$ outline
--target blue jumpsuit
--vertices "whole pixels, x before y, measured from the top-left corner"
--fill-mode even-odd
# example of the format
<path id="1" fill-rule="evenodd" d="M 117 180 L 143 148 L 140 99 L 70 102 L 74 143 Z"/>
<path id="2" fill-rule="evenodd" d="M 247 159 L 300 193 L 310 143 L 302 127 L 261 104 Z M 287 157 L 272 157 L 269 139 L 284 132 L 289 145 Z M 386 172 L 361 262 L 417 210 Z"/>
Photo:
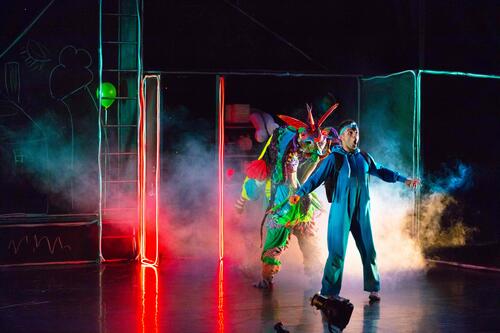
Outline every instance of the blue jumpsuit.
<path id="1" fill-rule="evenodd" d="M 335 147 L 333 151 L 345 157 L 338 173 L 336 188 L 332 201 L 329 216 L 327 239 L 329 253 L 324 271 L 321 294 L 329 296 L 339 295 L 341 287 L 343 268 L 349 231 L 351 231 L 361 256 L 363 265 L 364 291 L 380 291 L 380 280 L 376 262 L 376 253 L 372 236 L 370 221 L 370 199 L 368 183 L 369 175 L 373 175 L 387 182 L 405 182 L 406 178 L 393 171 L 376 164 L 371 156 L 362 154 L 359 149 L 352 153 L 348 153 L 341 147 Z M 302 196 L 311 192 L 324 182 L 335 170 L 335 158 L 339 158 L 338 154 L 332 153 L 327 157 L 303 185 L 299 189 L 296 194 Z"/>

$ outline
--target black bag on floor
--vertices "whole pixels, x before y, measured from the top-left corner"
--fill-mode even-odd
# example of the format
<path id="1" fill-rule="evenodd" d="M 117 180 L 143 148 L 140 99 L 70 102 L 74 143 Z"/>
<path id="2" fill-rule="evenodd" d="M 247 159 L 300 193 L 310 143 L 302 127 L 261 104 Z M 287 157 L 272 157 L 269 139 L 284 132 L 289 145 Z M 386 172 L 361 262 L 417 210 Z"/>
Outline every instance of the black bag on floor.
<path id="1" fill-rule="evenodd" d="M 342 331 L 346 327 L 350 320 L 354 307 L 352 303 L 347 299 L 337 296 L 326 297 L 319 294 L 317 294 L 312 297 L 311 301 L 311 305 L 322 311 L 328 321 L 329 324 L 335 326 Z"/>

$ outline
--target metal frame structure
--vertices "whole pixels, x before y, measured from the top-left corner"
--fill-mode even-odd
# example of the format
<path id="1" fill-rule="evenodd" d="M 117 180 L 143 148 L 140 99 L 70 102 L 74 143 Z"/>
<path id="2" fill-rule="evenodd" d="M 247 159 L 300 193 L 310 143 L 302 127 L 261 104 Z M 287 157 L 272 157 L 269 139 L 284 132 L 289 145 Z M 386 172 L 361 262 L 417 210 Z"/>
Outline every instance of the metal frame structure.
<path id="1" fill-rule="evenodd" d="M 142 80 L 139 93 L 140 99 L 138 148 L 139 146 L 138 170 L 139 188 L 138 192 L 139 214 L 139 231 L 140 257 L 141 263 L 149 265 L 158 265 L 159 253 L 158 247 L 159 239 L 159 193 L 160 171 L 160 102 L 161 104 L 160 75 L 145 75 Z M 155 89 L 155 96 L 151 97 L 155 101 L 150 101 L 147 94 L 148 90 L 147 81 L 154 81 Z M 150 258 L 149 248 L 154 248 L 154 254 Z M 151 239 L 150 232 L 154 233 L 153 239 Z M 149 134 L 153 131 L 153 135 Z"/>
<path id="2" fill-rule="evenodd" d="M 116 106 L 111 110 L 103 109 L 101 102 L 103 96 L 99 96 L 99 194 L 99 252 L 101 261 L 118 261 L 136 259 L 140 256 L 136 228 L 133 221 L 139 218 L 138 205 L 135 201 L 140 185 L 138 175 L 131 174 L 129 168 L 131 164 L 138 164 L 139 152 L 139 147 L 135 150 L 128 148 L 124 150 L 123 136 L 132 134 L 135 128 L 139 135 L 138 117 L 130 121 L 123 121 L 140 108 L 138 96 L 142 77 L 142 43 L 141 39 L 142 31 L 141 22 L 142 0 L 118 0 L 116 12 L 107 13 L 103 12 L 103 1 L 99 0 L 99 88 L 103 82 L 103 74 L 114 75 L 115 82 L 117 89 Z M 127 256 L 122 255 L 116 258 L 105 258 L 102 241 L 107 239 L 122 240 L 131 244 L 132 253 Z M 114 36 L 115 40 L 111 39 L 103 40 L 103 25 L 109 23 L 113 19 L 117 19 L 117 24 Z M 110 57 L 112 46 L 117 48 L 116 68 L 112 68 Z M 127 205 L 123 205 L 122 200 L 117 200 L 113 197 L 114 193 L 124 194 L 128 195 Z M 109 123 L 108 113 L 115 112 L 116 123 Z M 118 233 L 126 227 L 132 228 L 131 234 Z M 135 107 L 128 102 L 135 103 Z M 107 232 L 103 233 L 104 228 Z"/>
<path id="3" fill-rule="evenodd" d="M 225 72 L 195 71 L 142 71 L 142 58 L 141 39 L 142 29 L 140 19 L 141 10 L 140 6 L 141 0 L 135 0 L 137 11 L 138 38 L 137 43 L 137 61 L 138 103 L 139 113 L 137 131 L 138 129 L 138 147 L 137 154 L 138 174 L 137 185 L 139 232 L 139 252 L 137 257 L 144 264 L 156 266 L 159 260 L 158 247 L 158 231 L 159 169 L 160 151 L 159 145 L 160 125 L 159 120 L 160 76 L 164 74 L 171 75 L 212 75 L 216 77 L 216 134 L 218 177 L 218 251 L 219 261 L 223 261 L 224 255 L 224 126 L 225 76 L 259 76 L 282 77 L 314 77 L 333 78 L 337 77 L 354 78 L 358 81 L 357 103 L 358 119 L 360 116 L 360 80 L 369 80 L 377 78 L 384 78 L 408 72 L 412 73 L 414 78 L 414 101 L 413 140 L 413 162 L 412 171 L 413 177 L 420 177 L 422 173 L 422 166 L 420 162 L 420 152 L 421 80 L 423 74 L 436 75 L 457 75 L 480 78 L 500 78 L 500 76 L 455 72 L 424 70 L 411 70 L 387 75 L 364 78 L 358 74 L 347 74 L 343 75 L 333 74 L 311 73 L 275 72 L 257 72 L 229 71 Z M 157 80 L 157 103 L 156 116 L 158 120 L 156 124 L 156 152 L 155 177 L 154 220 L 153 224 L 149 223 L 149 210 L 151 203 L 147 196 L 146 180 L 148 176 L 147 146 L 146 141 L 147 131 L 145 127 L 148 121 L 145 105 L 147 98 L 144 92 L 144 83 L 150 79 Z M 99 139 L 100 198 L 99 211 L 100 220 L 99 227 L 99 250 L 102 258 L 102 217 L 106 209 L 107 180 L 103 178 L 102 167 L 103 161 L 106 170 L 106 159 L 102 157 L 102 137 L 106 123 L 102 124 L 102 109 L 100 106 Z M 413 234 L 418 237 L 419 231 L 420 205 L 420 192 L 418 188 L 414 193 L 415 209 Z M 153 257 L 149 257 L 147 252 L 150 247 L 147 237 L 147 228 L 152 225 L 155 229 L 154 245 L 155 251 Z M 99 51 L 99 83 L 102 84 L 102 72 L 113 69 L 104 69 L 102 57 L 103 42 L 101 37 Z M 102 17 L 107 14 L 102 13 L 102 0 L 100 0 L 100 24 L 102 28 Z M 115 70 L 120 78 L 122 72 L 119 68 Z M 120 16 L 120 13 L 108 15 Z"/>

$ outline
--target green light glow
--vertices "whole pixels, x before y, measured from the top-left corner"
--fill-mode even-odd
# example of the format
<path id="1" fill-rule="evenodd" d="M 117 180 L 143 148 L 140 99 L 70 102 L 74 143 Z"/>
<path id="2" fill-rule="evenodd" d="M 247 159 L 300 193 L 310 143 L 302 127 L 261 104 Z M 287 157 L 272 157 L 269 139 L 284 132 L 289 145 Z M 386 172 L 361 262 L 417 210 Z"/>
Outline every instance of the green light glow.
<path id="1" fill-rule="evenodd" d="M 420 70 L 406 70 L 400 72 L 383 75 L 364 78 L 359 79 L 362 81 L 381 80 L 408 73 L 412 73 L 414 78 L 414 82 L 413 133 L 413 155 L 412 168 L 413 177 L 420 178 L 423 174 L 423 165 L 421 162 L 421 122 L 422 100 L 422 74 L 435 75 L 460 76 L 464 77 L 486 79 L 500 79 L 500 75 L 480 74 L 455 71 Z M 417 241 L 420 231 L 418 222 L 421 216 L 421 209 L 420 205 L 421 197 L 421 189 L 417 188 L 414 193 L 415 202 L 414 211 L 414 235 L 417 236 Z"/>
<path id="2" fill-rule="evenodd" d="M 401 72 L 364 78 L 359 79 L 364 82 L 379 80 L 383 82 L 388 79 L 404 75 L 411 75 L 413 84 L 413 104 L 409 112 L 412 112 L 412 126 L 411 130 L 412 136 L 412 178 L 421 178 L 421 164 L 420 160 L 421 156 L 420 145 L 420 137 L 421 133 L 420 122 L 420 101 L 419 81 L 417 72 L 413 70 L 406 70 Z M 420 204 L 420 189 L 416 189 L 413 194 L 413 202 L 414 210 L 411 234 L 416 238 L 418 237 Z"/>

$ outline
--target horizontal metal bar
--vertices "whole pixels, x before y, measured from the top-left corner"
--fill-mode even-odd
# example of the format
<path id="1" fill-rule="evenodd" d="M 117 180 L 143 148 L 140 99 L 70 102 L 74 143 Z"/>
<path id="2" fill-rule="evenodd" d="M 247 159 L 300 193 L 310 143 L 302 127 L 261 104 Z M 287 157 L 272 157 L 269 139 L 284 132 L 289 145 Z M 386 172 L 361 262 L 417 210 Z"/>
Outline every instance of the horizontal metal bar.
<path id="1" fill-rule="evenodd" d="M 106 263 L 110 263 L 127 262 L 134 261 L 136 260 L 135 256 L 134 258 L 129 258 L 111 259 L 107 259 L 103 257 L 103 262 Z"/>
<path id="2" fill-rule="evenodd" d="M 103 180 L 104 182 L 109 183 L 135 183 L 138 181 L 136 180 Z"/>
<path id="3" fill-rule="evenodd" d="M 148 70 L 143 72 L 146 74 L 161 74 L 184 75 L 223 75 L 246 76 L 263 76 L 286 77 L 323 77 L 327 78 L 330 77 L 359 78 L 363 76 L 362 74 L 339 74 L 317 73 L 286 72 L 268 71 L 233 71 L 229 72 L 225 71 L 176 71 Z"/>
<path id="4" fill-rule="evenodd" d="M 362 81 L 368 81 L 378 79 L 387 79 L 387 78 L 399 75 L 411 73 L 415 78 L 416 74 L 415 71 L 411 70 L 404 70 L 406 71 L 402 71 L 394 73 L 384 75 L 380 75 L 363 78 L 362 77 Z"/>
<path id="5" fill-rule="evenodd" d="M 133 217 L 118 216 L 114 216 L 106 215 L 107 216 L 103 216 L 103 226 L 106 227 L 119 224 L 122 225 L 132 226 L 131 223 L 132 222 L 136 221 L 137 219 Z M 132 229 L 135 230 L 135 228 Z M 127 222 L 122 222 L 125 221 Z"/>
<path id="6" fill-rule="evenodd" d="M 104 127 L 113 127 L 111 128 L 120 127 L 136 127 L 139 125 L 101 125 Z"/>
<path id="7" fill-rule="evenodd" d="M 137 100 L 137 97 L 117 97 L 119 96 L 115 97 L 114 99 L 123 100 Z"/>
<path id="8" fill-rule="evenodd" d="M 106 72 L 138 72 L 138 70 L 136 69 L 104 69 L 101 71 Z"/>
<path id="9" fill-rule="evenodd" d="M 104 41 L 101 43 L 106 44 L 131 44 L 136 45 L 139 43 L 135 41 Z"/>
<path id="10" fill-rule="evenodd" d="M 103 153 L 100 154 L 107 155 L 137 155 L 137 152 L 105 152 Z"/>
<path id="11" fill-rule="evenodd" d="M 103 16 L 116 16 L 133 17 L 138 17 L 138 15 L 136 14 L 129 14 L 113 13 L 102 13 Z"/>
<path id="12" fill-rule="evenodd" d="M 137 209 L 137 207 L 117 207 L 113 208 L 102 208 L 102 210 L 128 210 Z"/>
<path id="13" fill-rule="evenodd" d="M 31 266 L 52 265 L 72 265 L 91 264 L 95 264 L 98 262 L 98 258 L 94 260 L 90 260 L 72 261 L 64 261 L 44 262 L 25 263 L 17 264 L 0 264 L 0 267 L 12 267 Z"/>
<path id="14" fill-rule="evenodd" d="M 2 228 L 23 227 L 21 228 L 27 227 L 31 228 L 32 227 L 51 227 L 55 226 L 66 227 L 75 227 L 89 225 L 95 224 L 99 221 L 96 220 L 95 221 L 85 222 L 57 222 L 39 223 L 35 223 L 27 224 L 23 223 L 9 224 L 0 224 L 0 229 Z"/>
<path id="15" fill-rule="evenodd" d="M 460 76 L 464 76 L 476 78 L 500 79 L 500 75 L 472 73 L 455 71 L 447 71 L 427 70 L 420 70 L 420 73 L 439 75 Z"/>
<path id="16" fill-rule="evenodd" d="M 102 236 L 102 239 L 118 239 L 123 238 L 121 239 L 131 238 L 135 238 L 135 235 L 123 235 L 121 236 Z"/>

